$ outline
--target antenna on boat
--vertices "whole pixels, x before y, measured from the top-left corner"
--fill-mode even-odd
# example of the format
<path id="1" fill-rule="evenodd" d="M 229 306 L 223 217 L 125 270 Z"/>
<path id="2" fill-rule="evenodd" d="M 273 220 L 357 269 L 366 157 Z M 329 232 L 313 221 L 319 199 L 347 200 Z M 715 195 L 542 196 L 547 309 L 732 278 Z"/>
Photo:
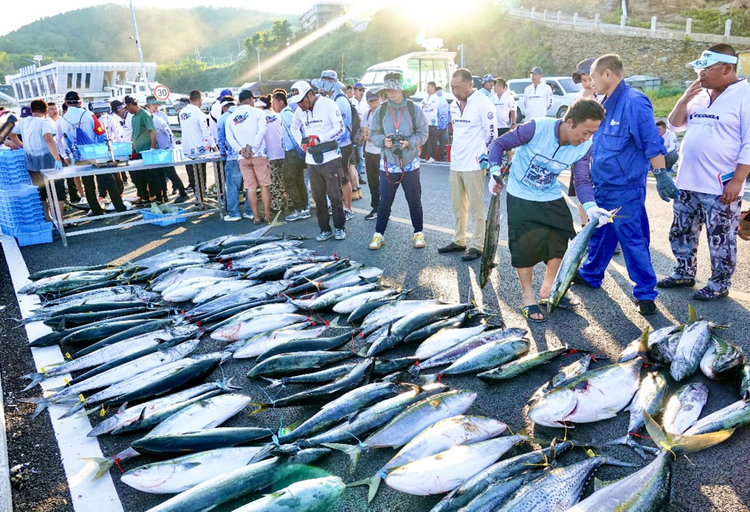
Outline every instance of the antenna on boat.
<path id="1" fill-rule="evenodd" d="M 135 36 L 135 40 L 138 52 L 139 59 L 141 68 L 142 80 L 144 81 L 150 94 L 152 92 L 147 73 L 145 67 L 140 42 L 136 20 L 133 4 L 133 0 L 130 0 L 130 7 L 131 13 Z"/>

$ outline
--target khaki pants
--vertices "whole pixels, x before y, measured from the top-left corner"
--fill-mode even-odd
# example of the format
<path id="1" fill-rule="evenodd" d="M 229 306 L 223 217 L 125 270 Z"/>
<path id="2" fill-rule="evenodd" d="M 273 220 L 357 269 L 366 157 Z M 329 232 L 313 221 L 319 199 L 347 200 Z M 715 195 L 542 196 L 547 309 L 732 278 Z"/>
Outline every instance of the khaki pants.
<path id="1" fill-rule="evenodd" d="M 485 170 L 462 172 L 450 170 L 451 199 L 455 221 L 455 231 L 453 242 L 462 246 L 467 245 L 481 252 L 484 244 L 486 216 L 484 206 Z M 471 212 L 473 231 L 471 244 L 466 244 L 466 234 L 469 210 Z"/>

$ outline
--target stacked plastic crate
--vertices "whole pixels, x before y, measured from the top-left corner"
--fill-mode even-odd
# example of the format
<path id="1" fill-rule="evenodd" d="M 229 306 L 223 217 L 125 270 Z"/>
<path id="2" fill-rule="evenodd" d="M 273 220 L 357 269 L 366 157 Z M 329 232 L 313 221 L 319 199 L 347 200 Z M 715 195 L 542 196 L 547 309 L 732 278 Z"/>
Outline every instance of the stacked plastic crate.
<path id="1" fill-rule="evenodd" d="M 0 152 L 0 229 L 4 235 L 15 236 L 20 246 L 52 242 L 52 223 L 45 221 L 39 194 L 37 187 L 32 185 L 30 178 L 25 166 L 24 152 L 20 150 L 5 150 Z"/>

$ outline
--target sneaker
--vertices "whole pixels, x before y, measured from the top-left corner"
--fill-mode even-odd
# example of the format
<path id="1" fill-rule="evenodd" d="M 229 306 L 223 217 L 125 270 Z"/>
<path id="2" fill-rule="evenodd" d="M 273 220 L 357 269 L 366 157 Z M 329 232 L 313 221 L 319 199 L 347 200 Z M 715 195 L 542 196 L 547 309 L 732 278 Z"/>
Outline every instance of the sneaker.
<path id="1" fill-rule="evenodd" d="M 481 257 L 482 255 L 482 251 L 480 251 L 474 248 L 471 248 L 460 258 L 464 261 L 472 261 L 477 259 Z"/>
<path id="2" fill-rule="evenodd" d="M 432 157 L 430 157 L 427 161 L 427 163 L 434 163 L 435 161 L 436 160 Z"/>
<path id="3" fill-rule="evenodd" d="M 235 216 L 227 215 L 225 216 L 224 216 L 223 220 L 227 222 L 231 222 L 240 221 L 242 218 L 239 216 Z"/>
<path id="4" fill-rule="evenodd" d="M 654 300 L 637 300 L 637 304 L 641 315 L 647 316 L 651 315 L 655 313 L 657 309 Z"/>
<path id="5" fill-rule="evenodd" d="M 128 211 L 133 209 L 133 206 L 131 202 L 126 200 L 122 200 L 124 207 L 125 205 L 125 210 Z"/>
<path id="6" fill-rule="evenodd" d="M 372 209 L 364 218 L 366 220 L 371 220 L 377 218 L 377 211 L 376 209 Z"/>
<path id="7" fill-rule="evenodd" d="M 371 243 L 369 245 L 369 249 L 372 250 L 377 250 L 381 248 L 384 244 L 385 243 L 383 235 L 379 233 L 375 233 L 373 236 Z"/>
<path id="8" fill-rule="evenodd" d="M 298 211 L 299 210 L 294 210 L 291 214 L 285 217 L 285 221 L 289 222 L 293 222 L 299 220 L 301 220 L 302 212 Z"/>
<path id="9" fill-rule="evenodd" d="M 657 287 L 662 288 L 679 288 L 684 287 L 689 288 L 695 286 L 695 279 L 691 278 L 679 277 L 670 276 L 657 282 Z"/>
<path id="10" fill-rule="evenodd" d="M 86 198 L 84 197 L 80 199 L 77 204 L 80 205 L 88 205 L 88 202 Z"/>
<path id="11" fill-rule="evenodd" d="M 463 252 L 466 250 L 466 246 L 461 246 L 452 242 L 448 245 L 443 247 L 438 248 L 438 253 Z"/>
<path id="12" fill-rule="evenodd" d="M 345 240 L 346 238 L 346 233 L 344 229 L 338 229 L 338 227 L 335 231 L 335 236 L 333 237 L 337 240 Z"/>
<path id="13" fill-rule="evenodd" d="M 186 194 L 183 194 L 179 195 L 174 199 L 173 203 L 178 204 L 178 203 L 182 203 L 188 200 L 189 198 L 190 197 Z"/>
<path id="14" fill-rule="evenodd" d="M 316 241 L 321 242 L 327 241 L 333 237 L 333 233 L 330 231 L 324 231 L 317 235 L 316 237 Z"/>
<path id="15" fill-rule="evenodd" d="M 581 276 L 580 275 L 578 271 L 576 271 L 573 276 L 572 281 L 572 283 L 583 285 L 590 288 L 593 288 L 592 285 Z"/>
<path id="16" fill-rule="evenodd" d="M 702 288 L 693 293 L 692 297 L 697 300 L 704 301 L 711 301 L 716 300 L 727 297 L 729 294 L 729 289 L 718 290 L 714 290 L 707 287 Z"/>
<path id="17" fill-rule="evenodd" d="M 618 243 L 616 246 L 614 253 L 612 254 L 617 255 L 618 255 L 622 253 L 622 251 L 620 243 L 618 241 Z"/>
<path id="18" fill-rule="evenodd" d="M 115 209 L 115 207 L 113 203 L 110 202 L 106 204 L 103 209 L 108 212 L 113 212 Z M 102 204 L 101 202 L 100 204 Z"/>
<path id="19" fill-rule="evenodd" d="M 359 179 L 360 186 L 361 185 L 367 185 L 367 183 L 360 174 Z"/>
<path id="20" fill-rule="evenodd" d="M 424 236 L 422 232 L 418 232 L 413 235 L 413 246 L 416 250 L 417 249 L 425 248 L 426 244 L 424 238 Z"/>
<path id="21" fill-rule="evenodd" d="M 309 209 L 307 209 L 300 212 L 300 219 L 302 220 L 307 219 L 311 217 L 311 214 Z"/>
<path id="22" fill-rule="evenodd" d="M 254 214 L 253 213 L 249 213 L 243 212 L 241 216 L 246 219 L 251 220 L 255 219 L 254 218 Z"/>
<path id="23" fill-rule="evenodd" d="M 346 222 L 347 221 L 351 220 L 354 216 L 354 212 L 346 208 L 344 208 L 345 218 Z"/>

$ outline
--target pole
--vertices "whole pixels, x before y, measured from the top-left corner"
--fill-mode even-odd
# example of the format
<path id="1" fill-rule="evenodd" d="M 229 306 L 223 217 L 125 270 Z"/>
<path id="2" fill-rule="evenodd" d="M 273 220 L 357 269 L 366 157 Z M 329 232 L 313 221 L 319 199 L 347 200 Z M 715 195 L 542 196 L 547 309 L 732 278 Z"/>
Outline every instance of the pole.
<path id="1" fill-rule="evenodd" d="M 137 47 L 140 63 L 142 78 L 145 82 L 148 90 L 151 94 L 152 91 L 145 68 L 139 37 L 135 14 L 132 0 L 130 0 L 130 7 L 131 13 L 135 36 L 135 40 Z"/>
<path id="2" fill-rule="evenodd" d="M 257 47 L 256 47 L 258 67 L 258 80 L 259 82 L 262 81 L 261 74 L 261 68 L 260 53 L 260 49 Z"/>

